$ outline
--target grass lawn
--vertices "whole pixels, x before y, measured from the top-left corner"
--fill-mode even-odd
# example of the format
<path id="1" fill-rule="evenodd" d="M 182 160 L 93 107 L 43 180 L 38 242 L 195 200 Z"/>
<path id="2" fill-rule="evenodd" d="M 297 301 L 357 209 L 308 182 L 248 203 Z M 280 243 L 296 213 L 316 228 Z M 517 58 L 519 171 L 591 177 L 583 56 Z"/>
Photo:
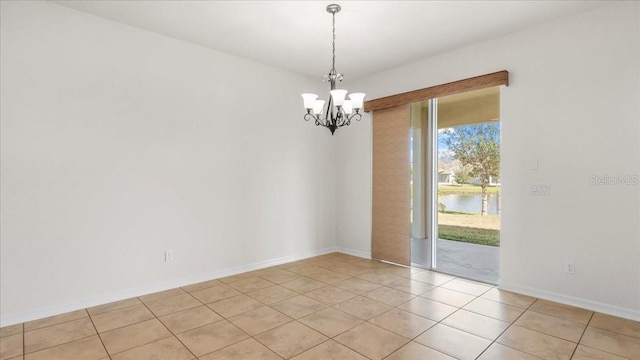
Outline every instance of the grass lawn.
<path id="1" fill-rule="evenodd" d="M 438 225 L 438 238 L 452 240 L 483 245 L 496 246 L 500 246 L 499 230 L 467 227 L 450 225 Z"/>
<path id="2" fill-rule="evenodd" d="M 499 234 L 500 232 L 500 216 L 496 215 L 482 216 L 478 214 L 473 214 L 450 211 L 440 211 L 438 214 L 438 232 L 439 238 L 457 241 L 494 246 L 499 246 L 500 242 Z"/>
<path id="3" fill-rule="evenodd" d="M 468 184 L 460 185 L 438 185 L 438 195 L 449 194 L 481 194 L 482 191 L 480 186 Z M 498 192 L 500 188 L 499 186 L 489 186 L 487 189 L 489 194 L 494 194 Z"/>
<path id="4" fill-rule="evenodd" d="M 500 230 L 500 215 L 494 215 L 482 216 L 478 214 L 474 214 L 450 211 L 440 211 L 438 214 L 438 223 L 442 225 L 449 225 L 473 228 L 489 229 L 494 230 Z"/>

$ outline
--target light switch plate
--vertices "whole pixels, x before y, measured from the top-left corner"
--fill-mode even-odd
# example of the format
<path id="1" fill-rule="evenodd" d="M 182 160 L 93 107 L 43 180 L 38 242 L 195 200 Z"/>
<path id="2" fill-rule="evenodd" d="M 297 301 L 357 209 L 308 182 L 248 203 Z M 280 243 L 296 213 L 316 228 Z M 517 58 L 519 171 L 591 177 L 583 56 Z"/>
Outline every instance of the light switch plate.
<path id="1" fill-rule="evenodd" d="M 535 185 L 531 185 L 530 191 L 531 195 L 550 195 L 550 185 L 548 184 L 533 184 Z"/>

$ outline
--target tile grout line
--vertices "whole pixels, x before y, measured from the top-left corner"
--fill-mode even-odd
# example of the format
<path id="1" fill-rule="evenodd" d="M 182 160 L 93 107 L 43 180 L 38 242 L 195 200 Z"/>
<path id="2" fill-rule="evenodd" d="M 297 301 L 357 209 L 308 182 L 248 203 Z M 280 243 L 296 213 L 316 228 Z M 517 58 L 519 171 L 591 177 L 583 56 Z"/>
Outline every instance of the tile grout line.
<path id="1" fill-rule="evenodd" d="M 60 322 L 49 325 L 43 326 L 36 328 L 28 330 L 25 330 L 25 329 L 24 325 L 33 321 L 30 321 L 26 323 L 22 323 L 23 327 L 23 332 L 30 332 L 39 330 L 59 325 L 64 324 L 82 319 L 84 316 L 81 317 L 69 320 L 61 321 Z M 86 312 L 88 317 L 88 312 L 86 308 L 75 310 L 72 312 L 77 312 L 83 310 Z M 51 316 L 54 317 L 59 316 L 67 314 L 68 313 L 64 313 L 62 314 Z M 34 321 L 38 321 L 43 319 L 35 319 L 37 320 L 32 320 Z"/>
<path id="2" fill-rule="evenodd" d="M 434 285 L 434 288 L 428 290 L 421 294 L 415 296 L 414 298 L 418 297 L 456 308 L 457 309 L 450 314 L 437 321 L 408 311 L 409 313 L 431 321 L 435 321 L 435 324 L 431 326 L 414 337 L 409 339 L 409 343 L 405 344 L 384 357 L 386 358 L 399 350 L 425 333 L 439 324 L 445 326 L 452 328 L 470 335 L 478 336 L 469 332 L 449 326 L 443 323 L 443 321 L 452 316 L 461 310 L 463 310 L 463 307 L 474 301 L 496 287 L 496 285 L 491 285 L 491 287 L 477 295 L 470 294 L 447 288 L 441 286 L 458 279 L 469 281 L 466 279 L 458 277 L 454 277 L 438 285 L 426 283 L 430 285 Z M 467 295 L 473 296 L 473 299 L 460 306 L 456 306 L 449 304 L 440 301 L 422 297 L 426 293 L 435 289 L 439 288 L 457 292 Z M 425 345 L 417 343 L 439 353 L 449 356 L 451 355 Z M 402 311 L 406 311 L 398 308 L 399 307 L 413 300 L 413 298 L 393 308 Z M 478 355 L 481 356 L 486 349 Z M 453 276 L 448 274 L 444 274 L 448 276 Z M 487 315 L 477 314 L 480 315 L 485 316 Z M 487 348 L 491 346 L 492 342 Z M 474 280 L 470 281 L 479 282 Z M 432 270 L 425 270 L 428 271 Z"/>
<path id="3" fill-rule="evenodd" d="M 473 295 L 465 293 L 463 294 L 474 296 L 473 300 L 471 300 L 461 307 L 455 306 L 434 300 L 423 298 L 429 300 L 437 302 L 446 305 L 451 306 L 457 308 L 452 313 L 444 317 L 438 321 L 424 317 L 423 318 L 433 321 L 436 323 L 430 327 L 411 339 L 410 338 L 410 342 L 414 342 L 417 338 L 421 336 L 431 329 L 440 324 L 441 325 L 451 327 L 442 322 L 462 309 L 463 307 L 479 298 L 479 297 L 492 289 L 493 287 L 478 295 Z M 453 355 L 448 354 L 441 351 L 425 345 L 415 341 L 419 344 L 439 353 L 441 353 L 447 356 L 453 357 Z M 435 287 L 439 288 L 443 285 L 459 278 L 455 277 Z M 474 336 L 478 336 L 465 331 L 452 327 L 452 328 Z M 421 315 L 416 314 L 409 312 L 414 315 L 419 316 Z M 394 352 L 398 351 L 401 348 L 397 348 Z M 447 289 L 453 291 L 457 291 L 447 288 L 442 289 Z M 402 305 L 412 300 L 410 300 L 398 306 Z M 434 289 L 428 290 L 430 291 Z M 419 295 L 419 297 L 423 297 Z"/>
<path id="4" fill-rule="evenodd" d="M 89 335 L 83 337 L 55 345 L 49 346 L 33 351 L 29 352 L 28 354 L 33 354 L 42 351 L 54 348 L 60 346 L 68 344 L 74 342 L 86 339 L 95 335 Z M 27 356 L 23 349 L 23 356 Z M 23 347 L 24 349 L 24 345 L 23 343 Z M 24 334 L 23 337 L 24 339 Z"/>
<path id="5" fill-rule="evenodd" d="M 462 308 L 454 306 L 440 302 L 439 303 L 449 306 L 455 307 L 458 309 L 439 321 L 435 321 L 435 323 L 435 324 L 431 326 L 419 334 L 412 338 L 407 338 L 401 335 L 372 323 L 369 321 L 372 319 L 364 320 L 364 322 L 390 332 L 394 334 L 402 337 L 409 340 L 401 346 L 385 356 L 384 359 L 396 352 L 403 347 L 412 342 L 417 338 L 432 328 L 439 324 L 445 319 L 452 315 Z M 401 306 L 413 300 L 418 297 L 422 298 L 423 294 L 441 286 L 458 278 L 455 277 L 451 279 L 442 283 L 442 284 L 438 285 L 426 283 L 425 284 L 436 286 L 420 295 L 415 295 L 411 293 L 407 293 L 406 291 L 395 289 L 383 284 L 372 282 L 377 285 L 381 285 L 381 287 L 385 287 L 389 289 L 397 290 L 408 294 L 415 297 L 402 303 L 396 306 L 392 306 L 389 310 L 375 316 L 371 319 L 384 314 L 395 309 L 402 311 L 406 311 L 398 308 Z M 356 296 L 360 296 L 365 298 L 369 298 L 364 295 L 365 294 L 378 289 L 378 288 L 365 292 L 361 294 L 356 294 Z M 432 321 L 434 321 L 433 319 L 430 319 L 414 313 L 407 311 L 409 313 L 422 318 Z M 473 301 L 483 294 L 490 290 L 491 288 L 479 295 L 476 295 L 474 299 L 468 302 Z M 335 336 L 336 337 L 351 330 L 352 329 L 348 329 L 341 333 Z M 437 302 L 439 301 L 423 298 L 424 299 L 433 301 Z M 360 354 L 359 352 L 354 349 L 348 348 Z M 435 349 L 429 348 L 440 353 L 443 353 Z M 404 278 L 413 281 L 417 281 L 410 278 Z M 356 277 L 361 280 L 368 281 L 368 280 Z M 333 308 L 339 311 L 341 311 L 340 309 L 336 309 L 334 304 Z M 372 299 L 370 300 L 374 301 L 379 302 L 379 301 Z M 419 282 L 423 283 L 424 282 L 418 281 Z"/>
<path id="6" fill-rule="evenodd" d="M 519 349 L 514 348 L 497 342 L 498 339 L 505 333 L 529 310 L 538 299 L 537 297 L 536 300 L 531 303 L 527 308 L 524 308 L 524 311 L 505 328 L 491 343 L 488 347 L 483 350 L 476 358 L 477 359 L 483 355 L 487 350 L 490 347 L 496 343 L 498 343 L 498 344 L 512 349 L 532 356 L 539 358 L 538 356 L 528 353 Z"/>
<path id="7" fill-rule="evenodd" d="M 533 309 L 527 309 L 529 310 L 538 314 L 539 314 L 551 317 L 562 320 L 569 321 L 580 324 L 580 322 L 578 321 L 573 320 L 561 317 L 554 314 L 547 313 Z M 596 311 L 575 307 L 572 306 L 559 303 L 556 303 L 557 304 L 568 307 L 572 307 L 576 309 L 588 311 L 592 313 L 592 314 L 586 324 L 587 324 L 587 326 L 591 319 L 592 315 L 596 313 Z M 555 302 L 552 301 L 539 298 L 536 298 L 535 304 L 539 301 L 545 301 L 553 303 L 555 303 Z"/>
<path id="8" fill-rule="evenodd" d="M 266 330 L 258 334 L 252 335 L 247 334 L 251 337 L 250 338 L 254 340 L 275 354 L 279 357 L 283 359 L 285 358 L 281 356 L 268 346 L 259 340 L 257 337 L 259 335 L 275 329 L 284 326 L 293 322 L 297 322 L 296 318 L 292 321 L 290 321 L 284 324 L 280 325 L 268 330 Z M 296 354 L 291 357 L 297 356 L 299 354 Z M 233 344 L 226 346 L 228 347 L 233 345 L 235 344 Z M 308 350 L 310 349 L 303 351 L 304 352 Z M 300 324 L 303 325 L 304 327 L 304 324 Z"/>
<path id="9" fill-rule="evenodd" d="M 143 322 L 148 321 L 154 319 L 158 320 L 169 332 L 173 337 L 177 338 L 173 332 L 167 328 L 164 324 L 153 311 L 151 311 L 145 302 L 138 297 L 134 297 L 141 303 L 132 305 L 117 309 L 107 311 L 94 315 L 99 315 L 108 313 L 128 308 L 135 306 L 141 305 L 145 307 L 153 317 L 153 318 L 134 322 L 105 331 L 103 333 L 109 332 L 115 330 L 124 328 L 128 326 L 139 324 Z M 111 354 L 107 351 L 103 341 L 102 340 L 101 334 L 97 329 L 93 320 L 88 312 L 88 309 L 85 309 L 89 315 L 89 317 L 109 357 L 111 358 Z M 156 340 L 116 353 L 117 354 L 124 352 L 143 346 L 147 345 L 160 340 L 167 339 L 165 338 Z M 172 297 L 174 296 L 169 296 L 161 299 L 154 300 L 157 301 L 168 298 Z M 174 312 L 169 314 L 178 313 L 180 311 Z M 200 300 L 192 296 L 192 297 L 198 301 Z M 183 294 L 181 294 L 175 296 L 179 296 Z"/>
<path id="10" fill-rule="evenodd" d="M 183 342 L 173 331 L 166 326 L 152 310 L 147 307 L 147 304 L 140 300 L 144 305 L 169 332 L 169 333 L 193 355 L 194 359 L 199 359 Z M 203 306 L 210 310 L 219 316 L 224 320 L 228 320 L 220 314 L 215 311 L 208 306 L 199 299 L 191 294 L 190 292 L 186 290 L 181 287 L 180 289 L 197 301 Z M 163 315 L 164 316 L 174 314 L 189 309 L 184 309 L 182 310 Z M 211 324 L 205 324 L 205 325 L 195 328 L 194 329 L 200 328 Z M 192 329 L 187 331 L 194 330 Z M 218 321 L 212 322 L 214 323 Z"/>
<path id="11" fill-rule="evenodd" d="M 292 320 L 271 329 L 266 330 L 258 334 L 252 335 L 248 333 L 244 330 L 232 322 L 226 317 L 216 312 L 205 304 L 204 305 L 212 311 L 220 316 L 224 320 L 228 322 L 232 325 L 236 327 L 249 336 L 249 338 L 241 340 L 223 347 L 215 350 L 209 353 L 202 355 L 203 356 L 210 354 L 214 352 L 219 351 L 237 344 L 248 339 L 252 339 L 262 345 L 277 356 L 282 358 L 279 354 L 275 353 L 272 349 L 258 340 L 256 336 L 280 327 L 291 323 L 295 321 L 299 323 L 297 319 L 291 317 L 274 308 L 269 304 L 267 304 L 247 294 L 248 292 L 260 290 L 261 289 L 255 289 L 248 291 L 244 292 L 234 288 L 235 290 L 240 292 L 240 294 L 248 297 L 255 300 L 264 306 L 261 307 L 267 307 L 287 317 L 292 319 Z M 263 278 L 258 275 L 253 275 L 258 278 L 269 282 L 273 285 L 270 286 L 280 285 Z M 305 295 L 292 290 L 282 286 L 280 286 L 286 289 L 290 290 L 298 294 L 292 297 L 301 296 Z M 294 273 L 302 277 L 309 277 L 308 276 L 293 272 Z M 275 304 L 284 301 L 289 300 L 284 298 L 284 300 L 274 303 Z M 244 313 L 233 315 L 236 316 L 244 314 Z M 224 283 L 233 288 L 233 287 L 227 284 L 233 283 Z M 218 301 L 223 301 L 226 299 L 221 299 Z M 302 326 L 307 326 L 301 323 L 300 323 Z M 202 327 L 209 325 L 209 324 L 201 326 Z M 294 279 L 290 281 L 294 281 L 298 279 Z M 326 283 L 323 287 L 327 287 Z M 234 296 L 227 298 L 228 299 Z M 306 351 L 310 349 L 304 350 Z M 305 292 L 308 293 L 309 291 Z"/>
<path id="12" fill-rule="evenodd" d="M 102 338 L 94 322 L 92 317 L 88 310 L 89 309 L 85 309 L 90 320 L 93 326 L 97 336 L 101 343 L 103 348 L 109 359 L 111 359 L 111 355 L 110 354 L 107 350 Z"/>
<path id="13" fill-rule="evenodd" d="M 577 343 L 572 353 L 570 358 L 573 358 L 577 349 L 581 342 L 583 337 L 587 330 L 592 320 L 595 315 L 595 312 L 592 312 L 591 317 L 590 315 L 589 320 L 585 326 L 584 330 L 583 330 L 581 335 L 577 342 Z"/>
<path id="14" fill-rule="evenodd" d="M 365 355 L 352 348 L 345 345 L 335 340 L 336 337 L 352 329 L 348 329 L 332 337 L 327 336 L 319 331 L 306 325 L 306 324 L 300 322 L 299 319 L 293 319 L 293 321 L 286 323 L 275 328 L 277 328 L 285 325 L 295 321 L 301 325 L 306 327 L 324 336 L 328 339 L 314 346 L 299 353 L 294 355 L 294 357 L 297 356 L 331 340 L 350 350 L 355 352 L 365 357 Z M 332 286 L 339 288 L 333 284 L 329 284 L 323 282 L 325 285 L 319 288 L 310 290 L 303 293 L 295 292 L 299 295 L 296 296 L 304 296 L 309 293 L 320 289 L 325 287 Z M 329 304 L 325 309 L 332 308 L 337 311 L 345 312 L 341 310 L 334 307 L 337 305 L 343 303 L 353 298 L 351 298 L 343 301 L 336 304 L 330 305 Z M 319 281 L 312 278 L 308 275 L 314 275 L 312 274 L 306 275 L 299 273 L 293 272 L 304 278 L 315 281 Z M 350 280 L 355 278 L 360 280 L 370 282 L 370 281 L 353 276 L 348 274 L 343 274 L 350 277 L 342 281 Z M 345 289 L 341 289 L 355 295 L 354 297 L 364 297 L 363 294 L 357 294 Z M 251 337 L 255 340 L 272 351 L 267 345 L 263 343 L 253 336 Z M 320 311 L 325 310 L 322 309 L 303 316 L 304 317 L 310 316 Z M 360 276 L 372 272 L 376 269 L 369 269 L 371 270 L 357 276 Z M 368 322 L 368 320 L 361 319 L 364 320 L 363 324 Z M 266 305 L 277 311 L 280 310 L 272 308 L 270 305 Z M 319 302 L 324 305 L 328 305 L 326 303 Z M 288 300 L 287 299 L 280 301 L 280 302 Z M 271 329 L 264 332 L 274 330 Z M 370 299 L 374 302 L 376 300 Z M 283 314 L 287 317 L 289 315 Z M 375 283 L 372 284 L 381 285 Z M 340 283 L 341 281 L 335 282 Z M 330 269 L 326 269 L 330 271 Z M 349 313 L 344 312 L 347 314 Z M 291 280 L 294 281 L 296 280 Z"/>
<path id="15" fill-rule="evenodd" d="M 573 354 L 572 353 L 572 358 L 575 354 L 575 351 L 577 351 L 577 347 L 581 345 L 589 348 L 609 354 L 620 357 L 625 357 L 622 355 L 618 354 L 610 352 L 610 351 L 597 348 L 594 348 L 590 346 L 584 345 L 581 342 L 583 337 L 587 330 L 590 326 L 591 322 L 597 313 L 594 311 L 591 316 L 579 340 Z M 613 333 L 614 334 L 635 338 L 635 337 L 622 334 L 602 328 L 596 327 L 598 326 L 592 326 L 595 328 L 609 332 Z"/>
<path id="16" fill-rule="evenodd" d="M 516 325 L 514 320 L 513 325 L 521 327 L 527 330 L 531 331 L 557 339 L 577 344 L 579 344 L 579 342 L 575 342 L 555 335 L 550 334 L 537 330 L 518 325 Z M 547 314 L 537 312 L 534 310 L 527 309 L 527 311 L 529 311 L 544 315 L 547 315 Z M 565 318 L 554 317 L 557 319 L 569 321 L 573 321 L 572 320 L 564 319 Z M 515 320 L 517 321 L 524 313 L 523 313 Z M 585 330 L 582 332 L 586 331 L 587 326 L 589 325 L 585 325 Z"/>
<path id="17" fill-rule="evenodd" d="M 141 305 L 145 307 L 154 317 L 156 317 L 154 313 L 146 306 L 146 304 L 141 301 L 141 303 L 117 309 L 110 311 L 97 314 L 94 316 L 110 313 L 108 312 L 113 312 L 125 309 L 136 306 L 140 306 Z M 133 323 L 128 323 L 125 325 L 118 326 L 108 330 L 103 331 L 102 333 L 104 333 L 124 328 L 125 327 L 137 324 L 150 320 L 152 320 L 152 318 L 148 318 L 150 319 L 146 319 L 132 322 Z M 96 326 L 96 330 L 98 334 L 101 334 L 97 331 L 97 327 Z M 91 320 L 93 324 L 93 319 L 91 319 Z M 95 324 L 94 322 L 94 326 L 95 328 Z M 91 315 L 88 316 L 91 317 Z"/>
<path id="18" fill-rule="evenodd" d="M 401 311 L 405 311 L 405 310 L 398 308 L 401 306 L 413 300 L 418 297 L 422 298 L 422 296 L 423 294 L 441 286 L 450 282 L 456 279 L 457 279 L 457 277 L 453 277 L 453 278 L 446 281 L 439 285 L 432 284 L 428 283 L 425 283 L 417 280 L 413 280 L 410 276 L 408 279 L 413 281 L 417 281 L 426 284 L 430 285 L 434 285 L 435 287 L 429 290 L 424 292 L 425 293 L 418 295 L 414 295 L 410 293 L 407 293 L 415 297 L 413 298 L 393 307 L 384 313 L 397 309 Z M 430 329 L 441 323 L 442 321 L 452 315 L 456 312 L 462 308 L 456 307 L 458 309 L 439 321 L 435 321 L 435 322 L 435 324 L 426 329 L 422 332 L 412 338 L 408 338 L 409 341 L 393 351 L 389 354 L 384 357 L 386 358 L 396 352 L 409 343 L 414 341 L 417 338 L 426 332 Z M 415 314 L 409 311 L 406 311 L 409 313 L 431 321 L 434 321 L 433 319 L 430 319 L 417 314 Z M 367 319 L 369 320 L 365 320 L 365 322 L 378 327 L 385 330 L 389 331 L 389 330 L 380 327 L 374 324 L 369 322 L 372 319 Z M 386 285 L 379 284 L 377 285 L 382 285 L 382 287 L 386 287 L 390 289 L 398 290 L 399 291 L 403 291 L 401 290 L 395 289 L 390 287 Z M 449 306 L 453 306 L 452 305 L 440 302 L 439 303 Z M 435 349 L 428 347 L 428 348 L 438 352 L 443 353 Z M 363 295 L 371 291 L 368 291 L 359 296 L 367 297 Z M 389 332 L 391 332 L 397 335 L 401 336 L 403 336 L 392 331 Z M 428 299 L 427 300 L 435 301 L 437 302 L 439 301 Z M 350 330 L 347 330 L 342 333 L 344 333 Z M 477 296 L 473 299 L 475 300 L 478 296 Z M 375 317 L 382 315 L 383 314 L 380 314 Z M 359 278 L 363 281 L 364 279 Z M 370 290 L 372 291 L 376 290 L 375 288 L 374 290 Z M 376 284 L 378 283 L 373 283 Z M 451 290 L 454 291 L 456 290 Z"/>
<path id="19" fill-rule="evenodd" d="M 144 303 L 141 299 L 139 299 L 145 307 L 154 317 L 169 333 L 174 338 L 192 355 L 194 359 L 198 358 L 173 332 L 169 329 L 147 305 L 148 304 Z M 167 338 L 162 338 L 164 339 L 158 339 L 151 342 L 134 347 L 134 348 L 123 351 L 123 352 L 127 351 L 146 345 L 150 344 L 154 342 L 166 339 Z M 189 295 L 195 299 L 190 293 Z M 195 300 L 199 301 L 199 298 Z M 189 292 L 184 291 L 187 293 Z"/>
<path id="20" fill-rule="evenodd" d="M 24 322 L 23 325 L 23 330 L 22 334 L 23 338 L 23 356 L 27 356 L 26 349 L 26 333 L 40 330 L 67 323 L 84 319 L 84 317 L 79 317 L 81 318 L 66 321 L 30 330 L 24 331 Z M 89 335 L 80 338 L 68 341 L 58 344 L 49 346 L 33 351 L 29 352 L 29 354 L 37 353 L 38 352 L 64 345 L 77 341 L 89 338 L 94 335 Z M 74 310 L 76 311 L 84 310 L 87 314 L 87 318 L 91 321 L 92 325 L 98 334 L 93 322 L 90 318 L 86 309 Z"/>

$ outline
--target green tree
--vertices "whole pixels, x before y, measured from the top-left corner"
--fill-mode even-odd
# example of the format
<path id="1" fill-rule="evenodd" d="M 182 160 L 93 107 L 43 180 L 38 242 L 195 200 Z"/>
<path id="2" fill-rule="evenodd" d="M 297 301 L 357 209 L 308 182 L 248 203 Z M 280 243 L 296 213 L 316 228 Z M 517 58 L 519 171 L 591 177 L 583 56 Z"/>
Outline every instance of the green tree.
<path id="1" fill-rule="evenodd" d="M 463 165 L 458 168 L 458 169 L 454 171 L 454 174 L 455 182 L 461 185 L 465 184 L 470 183 L 473 177 L 471 174 L 471 171 L 468 166 L 464 165 Z"/>
<path id="2" fill-rule="evenodd" d="M 470 176 L 479 178 L 482 191 L 482 216 L 487 216 L 488 202 L 488 196 L 487 189 L 491 178 L 498 178 L 500 169 L 500 130 L 499 123 L 486 123 L 482 124 L 470 125 L 450 128 L 445 131 L 447 135 L 443 140 L 451 153 L 453 158 L 459 160 L 463 166 L 469 169 Z"/>

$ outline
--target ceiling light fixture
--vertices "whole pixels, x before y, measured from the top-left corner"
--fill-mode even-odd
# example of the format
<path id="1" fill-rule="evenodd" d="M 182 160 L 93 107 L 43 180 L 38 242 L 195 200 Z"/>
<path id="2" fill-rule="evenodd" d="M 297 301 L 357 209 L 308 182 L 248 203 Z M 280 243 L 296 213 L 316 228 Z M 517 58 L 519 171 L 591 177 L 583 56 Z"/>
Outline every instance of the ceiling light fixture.
<path id="1" fill-rule="evenodd" d="M 307 112 L 304 116 L 304 121 L 315 120 L 315 125 L 327 127 L 333 135 L 337 128 L 350 125 L 352 119 L 361 120 L 360 110 L 363 106 L 364 93 L 353 93 L 349 94 L 349 100 L 345 100 L 348 91 L 344 89 L 336 89 L 336 81 L 342 81 L 343 75 L 336 72 L 335 65 L 335 14 L 339 12 L 342 8 L 337 4 L 331 4 L 327 6 L 326 11 L 332 14 L 333 22 L 333 47 L 332 68 L 328 75 L 323 75 L 323 81 L 329 81 L 331 86 L 329 101 L 325 104 L 325 100 L 317 100 L 318 95 L 309 93 L 302 94 L 304 105 Z"/>

